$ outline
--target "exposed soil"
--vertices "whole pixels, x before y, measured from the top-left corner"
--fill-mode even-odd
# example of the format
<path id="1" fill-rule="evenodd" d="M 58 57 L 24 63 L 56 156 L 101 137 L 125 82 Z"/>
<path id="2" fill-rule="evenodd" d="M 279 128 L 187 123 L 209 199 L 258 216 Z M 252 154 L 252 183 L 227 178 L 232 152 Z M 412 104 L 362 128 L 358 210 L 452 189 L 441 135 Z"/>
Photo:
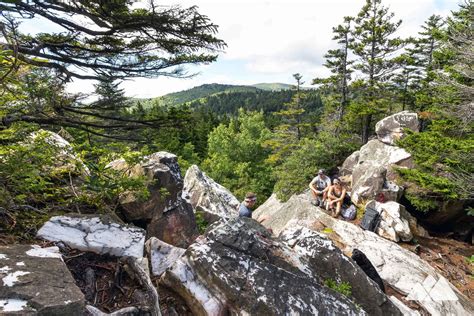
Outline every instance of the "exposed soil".
<path id="1" fill-rule="evenodd" d="M 126 265 L 118 258 L 105 255 L 98 255 L 93 253 L 67 249 L 69 250 L 62 250 L 65 262 L 72 274 L 78 286 L 84 294 L 88 304 L 93 306 L 104 312 L 110 313 L 126 307 L 134 306 L 139 308 L 141 315 L 147 315 L 149 300 L 145 292 L 137 281 L 133 279 L 127 271 Z M 160 307 L 163 316 L 172 315 L 192 315 L 185 303 L 176 295 L 170 290 L 159 287 Z M 157 280 L 153 280 L 156 286 Z M 85 315 L 90 315 L 87 311 Z"/>

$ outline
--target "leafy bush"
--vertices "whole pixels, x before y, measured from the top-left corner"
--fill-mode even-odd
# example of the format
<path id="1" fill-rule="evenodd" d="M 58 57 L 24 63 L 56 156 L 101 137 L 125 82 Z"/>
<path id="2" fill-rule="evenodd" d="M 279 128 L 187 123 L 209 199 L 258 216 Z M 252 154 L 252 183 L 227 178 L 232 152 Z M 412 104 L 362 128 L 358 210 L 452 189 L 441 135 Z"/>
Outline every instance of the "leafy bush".
<path id="1" fill-rule="evenodd" d="M 289 156 L 281 165 L 277 166 L 274 173 L 276 178 L 275 191 L 279 199 L 285 201 L 294 194 L 302 192 L 308 185 L 311 180 L 315 175 L 318 169 L 323 168 L 327 170 L 333 170 L 344 161 L 347 156 L 357 149 L 357 144 L 352 141 L 346 136 L 336 137 L 324 132 L 319 134 L 316 139 L 302 139 L 298 146 L 298 149 L 292 152 Z"/>
<path id="2" fill-rule="evenodd" d="M 352 294 L 352 289 L 351 285 L 347 282 L 338 282 L 332 279 L 327 279 L 324 281 L 324 285 L 332 289 L 337 292 L 338 292 L 347 297 L 350 297 Z"/>

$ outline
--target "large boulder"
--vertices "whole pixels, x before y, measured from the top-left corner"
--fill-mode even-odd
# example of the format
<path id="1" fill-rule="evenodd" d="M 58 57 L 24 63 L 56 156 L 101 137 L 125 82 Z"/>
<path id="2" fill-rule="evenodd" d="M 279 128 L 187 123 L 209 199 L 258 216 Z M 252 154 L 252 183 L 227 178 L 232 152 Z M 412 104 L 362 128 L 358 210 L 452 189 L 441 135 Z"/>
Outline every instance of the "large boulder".
<path id="1" fill-rule="evenodd" d="M 82 315 L 85 303 L 84 295 L 76 285 L 74 279 L 64 263 L 57 247 L 41 248 L 35 245 L 12 245 L 0 247 L 0 315 Z"/>
<path id="2" fill-rule="evenodd" d="M 174 209 L 168 211 L 159 216 L 154 217 L 147 225 L 147 238 L 155 237 L 165 242 L 177 247 L 187 248 L 199 234 L 192 206 L 183 199 L 181 204 L 177 205 Z"/>
<path id="3" fill-rule="evenodd" d="M 150 197 L 145 201 L 141 201 L 132 194 L 124 194 L 120 199 L 121 205 L 126 219 L 146 228 L 147 232 L 147 238 L 156 237 L 172 245 L 185 248 L 191 244 L 194 239 L 198 236 L 198 229 L 192 207 L 183 195 L 183 180 L 177 160 L 177 156 L 166 152 L 158 152 L 144 158 L 142 162 L 131 167 L 122 159 L 117 160 L 109 163 L 108 167 L 126 172 L 128 176 L 133 177 L 144 176 L 148 183 L 148 189 L 150 193 Z"/>
<path id="4" fill-rule="evenodd" d="M 417 225 L 416 220 L 412 215 L 408 213 L 403 205 L 392 201 L 384 203 L 380 203 L 376 201 L 372 200 L 366 204 L 365 208 L 371 208 L 377 210 L 380 215 L 380 222 L 376 232 L 379 235 L 385 238 L 396 242 L 403 241 L 410 241 L 414 237 L 411 229 L 412 225 Z M 420 231 L 421 229 L 416 230 Z"/>
<path id="5" fill-rule="evenodd" d="M 128 256 L 138 258 L 143 257 L 145 234 L 143 229 L 129 225 L 121 224 L 106 216 L 96 216 L 72 215 L 70 216 L 57 216 L 53 217 L 41 227 L 37 234 L 37 237 L 51 241 L 61 242 L 74 249 L 93 252 L 100 254 L 107 254 L 119 257 L 123 257 Z"/>
<path id="6" fill-rule="evenodd" d="M 118 159 L 108 164 L 106 167 L 125 172 L 129 177 L 136 177 L 143 176 L 147 179 L 150 196 L 146 201 L 142 201 L 132 194 L 123 194 L 120 199 L 124 214 L 129 221 L 143 220 L 148 221 L 159 216 L 166 211 L 176 208 L 182 201 L 181 197 L 183 186 L 183 181 L 177 159 L 176 155 L 165 152 L 158 152 L 145 157 L 142 162 L 130 167 L 124 159 Z"/>
<path id="7" fill-rule="evenodd" d="M 348 298 L 322 285 L 323 281 L 317 270 L 310 267 L 307 256 L 301 254 L 271 236 L 269 232 L 256 221 L 246 218 L 233 218 L 227 221 L 217 222 L 214 227 L 207 231 L 206 235 L 190 246 L 179 260 L 163 274 L 160 280 L 161 284 L 166 285 L 182 296 L 195 315 L 226 315 L 230 314 L 251 315 L 314 315 L 318 314 L 329 315 L 365 315 L 364 311 Z"/>
<path id="8" fill-rule="evenodd" d="M 394 145 L 396 141 L 404 137 L 404 129 L 409 129 L 418 132 L 419 130 L 419 123 L 418 116 L 415 112 L 404 111 L 392 115 L 385 118 L 376 123 L 375 129 L 377 136 L 380 141 L 389 145 Z"/>
<path id="9" fill-rule="evenodd" d="M 256 210 L 261 216 L 272 214 L 270 219 L 262 222 L 267 228 L 271 228 L 274 232 L 279 233 L 287 227 L 292 227 L 299 225 L 325 233 L 345 253 L 351 253 L 354 248 L 361 250 L 370 260 L 385 283 L 407 297 L 420 286 L 424 286 L 424 282 L 429 276 L 439 283 L 435 294 L 440 291 L 446 293 L 445 299 L 435 296 L 425 296 L 420 299 L 412 298 L 432 315 L 474 315 L 474 303 L 462 294 L 455 286 L 448 282 L 430 265 L 415 254 L 393 242 L 379 236 L 372 232 L 366 231 L 351 223 L 333 218 L 320 209 L 311 205 L 311 197 L 306 194 L 291 197 L 286 203 L 278 202 L 265 203 Z M 278 210 L 270 209 L 263 209 L 265 204 L 270 205 L 278 205 Z M 427 283 L 426 288 L 430 289 Z"/>
<path id="10" fill-rule="evenodd" d="M 373 199 L 381 193 L 384 195 L 385 200 L 398 200 L 403 192 L 402 188 L 398 187 L 393 181 L 396 177 L 393 166 L 402 167 L 413 167 L 413 161 L 410 154 L 403 149 L 395 146 L 387 145 L 375 139 L 362 146 L 359 152 L 359 158 L 357 164 L 353 167 L 352 178 L 352 191 L 351 198 L 353 202 L 357 204 L 364 200 Z"/>
<path id="11" fill-rule="evenodd" d="M 217 183 L 203 172 L 195 165 L 192 165 L 187 171 L 184 180 L 184 190 L 189 196 L 191 205 L 192 205 L 196 212 L 201 212 L 207 222 L 211 223 L 221 218 L 227 219 L 238 215 L 239 202 L 231 192 L 224 187 Z"/>
<path id="12" fill-rule="evenodd" d="M 340 283 L 343 282 L 350 285 L 353 298 L 369 315 L 402 315 L 398 309 L 380 289 L 352 259 L 346 257 L 325 235 L 301 226 L 294 226 L 284 230 L 280 235 L 280 239 L 284 241 L 299 254 L 309 257 L 308 264 L 309 268 L 317 272 L 319 277 L 325 280 L 333 280 Z"/>
<path id="13" fill-rule="evenodd" d="M 356 151 L 346 158 L 344 162 L 339 171 L 339 175 L 341 176 L 345 176 L 350 175 L 353 173 L 354 167 L 358 164 L 360 151 Z"/>

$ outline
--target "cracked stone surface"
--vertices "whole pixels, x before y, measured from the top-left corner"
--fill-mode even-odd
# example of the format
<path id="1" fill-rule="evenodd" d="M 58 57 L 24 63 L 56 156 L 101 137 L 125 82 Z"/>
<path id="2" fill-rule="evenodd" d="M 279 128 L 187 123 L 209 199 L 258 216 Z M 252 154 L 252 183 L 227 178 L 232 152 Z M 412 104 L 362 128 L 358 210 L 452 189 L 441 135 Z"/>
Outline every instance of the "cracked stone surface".
<path id="1" fill-rule="evenodd" d="M 148 255 L 150 259 L 152 269 L 152 273 L 154 276 L 158 276 L 164 273 L 168 267 L 169 267 L 177 261 L 179 257 L 181 257 L 186 250 L 182 248 L 175 247 L 160 240 L 154 237 L 153 237 L 146 241 L 145 247 Z"/>
<path id="2" fill-rule="evenodd" d="M 217 183 L 200 170 L 195 164 L 187 170 L 184 180 L 184 190 L 189 196 L 191 204 L 195 210 L 203 213 L 205 220 L 211 223 L 221 218 L 229 219 L 229 218 L 238 216 L 238 208 L 240 203 L 232 193 L 224 187 Z"/>
<path id="3" fill-rule="evenodd" d="M 352 296 L 357 303 L 370 315 L 402 315 L 398 308 L 392 302 L 353 260 L 345 256 L 333 243 L 326 235 L 322 234 L 301 226 L 293 226 L 282 231 L 279 237 L 298 253 L 309 257 L 308 264 L 310 268 L 317 272 L 319 276 L 324 280 L 332 279 L 338 282 L 346 282 L 351 285 Z"/>
<path id="4" fill-rule="evenodd" d="M 64 263 L 57 247 L 41 248 L 36 245 L 12 245 L 0 247 L 0 315 L 7 315 L 82 315 L 85 302 L 83 294 L 75 284 L 74 279 Z"/>
<path id="5" fill-rule="evenodd" d="M 409 129 L 418 133 L 419 129 L 419 122 L 417 113 L 407 111 L 403 111 L 387 117 L 377 122 L 375 128 L 376 133 L 379 140 L 389 145 L 394 145 L 397 140 L 401 139 L 405 136 L 404 129 Z"/>
<path id="6" fill-rule="evenodd" d="M 229 314 L 252 315 L 313 315 L 317 314 L 328 315 L 366 315 L 364 310 L 342 295 L 322 285 L 323 280 L 318 274 L 317 269 L 312 269 L 308 262 L 308 257 L 299 253 L 274 237 L 263 227 L 254 220 L 246 218 L 232 218 L 227 221 L 216 222 L 203 237 L 194 242 L 171 268 L 166 271 L 160 279 L 161 283 L 171 288 L 183 297 L 195 315 L 225 315 Z"/>
<path id="7" fill-rule="evenodd" d="M 357 154 L 349 156 L 344 163 L 345 175 L 352 169 L 352 193 L 351 198 L 353 202 L 357 204 L 362 199 L 371 199 L 375 198 L 377 194 L 384 191 L 389 191 L 385 194 L 387 199 L 397 199 L 401 196 L 402 190 L 393 183 L 391 183 L 395 176 L 392 166 L 407 167 L 413 167 L 413 161 L 411 155 L 403 149 L 396 146 L 392 146 L 385 144 L 377 139 L 373 139 L 361 147 Z M 356 163 L 355 158 L 358 158 Z M 391 186 L 394 189 L 390 190 Z"/>
<path id="8" fill-rule="evenodd" d="M 57 216 L 53 217 L 41 227 L 37 234 L 37 237 L 51 241 L 60 241 L 75 249 L 94 252 L 100 254 L 107 254 L 119 257 L 128 256 L 139 258 L 143 257 L 145 234 L 145 230 L 129 225 L 120 224 L 105 216 L 86 216 L 77 215 L 73 216 Z"/>
<path id="9" fill-rule="evenodd" d="M 256 210 L 260 215 L 270 215 L 268 220 L 262 222 L 264 226 L 271 228 L 278 234 L 287 227 L 292 227 L 299 225 L 318 231 L 326 232 L 327 236 L 346 253 L 351 253 L 354 248 L 361 250 L 372 263 L 383 280 L 398 291 L 407 296 L 416 286 L 420 286 L 428 276 L 436 280 L 442 280 L 442 276 L 429 264 L 415 254 L 393 242 L 379 236 L 373 232 L 365 231 L 352 223 L 333 218 L 320 209 L 312 205 L 310 194 L 294 195 L 285 204 L 278 201 L 267 201 Z M 421 300 L 416 302 L 433 315 L 474 315 L 474 303 L 465 296 L 453 285 L 446 281 L 443 292 L 455 294 L 456 300 L 445 300 L 441 301 L 427 300 Z M 272 209 L 265 206 L 271 205 Z"/>

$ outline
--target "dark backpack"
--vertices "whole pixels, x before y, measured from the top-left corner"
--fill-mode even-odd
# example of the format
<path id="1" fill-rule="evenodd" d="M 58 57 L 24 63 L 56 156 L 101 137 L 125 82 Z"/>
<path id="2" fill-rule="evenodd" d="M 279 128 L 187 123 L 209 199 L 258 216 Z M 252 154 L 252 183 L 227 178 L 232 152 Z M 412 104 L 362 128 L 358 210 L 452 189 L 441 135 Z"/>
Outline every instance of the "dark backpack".
<path id="1" fill-rule="evenodd" d="M 368 230 L 374 232 L 377 228 L 380 222 L 380 216 L 379 212 L 375 209 L 369 207 L 367 208 L 366 208 L 361 222 L 359 226 L 365 230 Z"/>

